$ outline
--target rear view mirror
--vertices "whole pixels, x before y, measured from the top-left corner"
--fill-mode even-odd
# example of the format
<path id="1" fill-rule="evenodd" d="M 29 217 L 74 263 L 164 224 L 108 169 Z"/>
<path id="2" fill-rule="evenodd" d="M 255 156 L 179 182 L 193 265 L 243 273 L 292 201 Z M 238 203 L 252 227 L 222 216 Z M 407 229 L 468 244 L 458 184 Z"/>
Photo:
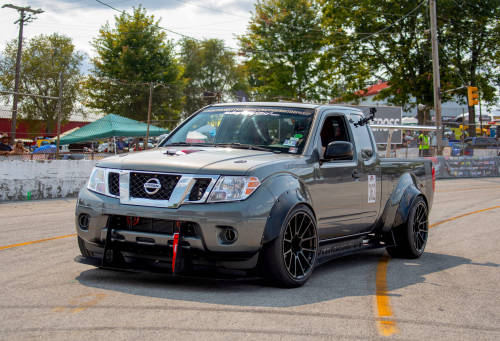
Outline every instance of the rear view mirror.
<path id="1" fill-rule="evenodd" d="M 326 149 L 325 154 L 325 159 L 330 160 L 352 160 L 354 153 L 354 147 L 352 143 L 344 141 L 335 141 L 330 143 L 329 143 Z"/>

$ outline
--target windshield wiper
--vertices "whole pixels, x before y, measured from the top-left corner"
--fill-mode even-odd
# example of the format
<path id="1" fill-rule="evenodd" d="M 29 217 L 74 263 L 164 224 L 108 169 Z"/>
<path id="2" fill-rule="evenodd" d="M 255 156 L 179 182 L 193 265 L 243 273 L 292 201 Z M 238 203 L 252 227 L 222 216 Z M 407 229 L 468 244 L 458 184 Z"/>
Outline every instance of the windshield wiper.
<path id="1" fill-rule="evenodd" d="M 249 144 L 243 144 L 235 142 L 233 143 L 218 143 L 214 144 L 216 147 L 219 146 L 236 148 L 241 149 L 245 149 L 262 151 L 273 152 L 277 152 L 277 151 L 267 148 L 253 145 Z"/>
<path id="2" fill-rule="evenodd" d="M 169 143 L 162 146 L 162 147 L 175 146 L 213 146 L 213 144 L 201 143 L 195 143 L 179 142 L 175 142 L 173 143 Z"/>

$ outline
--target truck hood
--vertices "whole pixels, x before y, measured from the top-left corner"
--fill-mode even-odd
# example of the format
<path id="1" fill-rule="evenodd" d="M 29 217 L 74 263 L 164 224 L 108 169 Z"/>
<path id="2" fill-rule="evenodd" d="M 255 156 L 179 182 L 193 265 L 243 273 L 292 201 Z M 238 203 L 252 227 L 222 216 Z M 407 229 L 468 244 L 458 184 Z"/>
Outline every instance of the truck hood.
<path id="1" fill-rule="evenodd" d="M 278 154 L 269 152 L 241 149 L 213 147 L 169 147 L 140 152 L 119 155 L 107 158 L 98 162 L 97 166 L 101 167 L 128 170 L 135 170 L 159 172 L 166 172 L 190 174 L 235 175 L 244 175 L 251 169 L 270 162 L 275 162 L 279 159 L 287 158 L 288 154 Z"/>

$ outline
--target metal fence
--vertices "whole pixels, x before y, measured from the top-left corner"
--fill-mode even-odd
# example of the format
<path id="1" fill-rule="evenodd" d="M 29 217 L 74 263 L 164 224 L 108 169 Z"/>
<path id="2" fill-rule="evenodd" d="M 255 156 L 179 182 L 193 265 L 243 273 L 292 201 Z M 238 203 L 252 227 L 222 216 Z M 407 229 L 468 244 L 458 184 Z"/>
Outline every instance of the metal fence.
<path id="1" fill-rule="evenodd" d="M 454 158 L 463 156 L 480 157 L 478 158 L 487 157 L 491 157 L 500 156 L 500 147 L 495 148 L 473 148 L 465 150 L 461 149 L 450 150 L 450 155 L 445 157 Z M 413 159 L 419 157 L 419 152 L 418 147 L 402 147 L 398 148 L 393 148 L 391 151 L 391 157 L 394 157 L 406 159 Z M 385 157 L 385 146 L 379 146 L 378 150 L 381 157 Z M 436 152 L 434 148 L 430 148 L 428 153 L 423 156 L 436 156 Z"/>

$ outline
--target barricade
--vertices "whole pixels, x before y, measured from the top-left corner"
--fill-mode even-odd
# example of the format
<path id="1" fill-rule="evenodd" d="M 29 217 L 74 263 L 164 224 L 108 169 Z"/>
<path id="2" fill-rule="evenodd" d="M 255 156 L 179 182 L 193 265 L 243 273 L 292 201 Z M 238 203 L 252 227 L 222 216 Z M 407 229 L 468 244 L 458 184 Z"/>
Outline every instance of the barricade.
<path id="1" fill-rule="evenodd" d="M 23 159 L 31 155 L 16 155 L 18 156 L 0 157 L 0 201 L 45 199 L 58 198 L 73 197 L 77 195 L 79 190 L 85 185 L 89 177 L 91 171 L 97 161 L 95 160 L 35 160 Z"/>
<path id="2" fill-rule="evenodd" d="M 484 177 L 495 177 L 500 176 L 500 157 L 496 156 L 490 157 L 471 157 L 467 156 L 457 157 L 446 157 L 441 156 L 428 158 L 432 160 L 432 161 L 436 171 L 436 179 L 459 178 Z"/>

